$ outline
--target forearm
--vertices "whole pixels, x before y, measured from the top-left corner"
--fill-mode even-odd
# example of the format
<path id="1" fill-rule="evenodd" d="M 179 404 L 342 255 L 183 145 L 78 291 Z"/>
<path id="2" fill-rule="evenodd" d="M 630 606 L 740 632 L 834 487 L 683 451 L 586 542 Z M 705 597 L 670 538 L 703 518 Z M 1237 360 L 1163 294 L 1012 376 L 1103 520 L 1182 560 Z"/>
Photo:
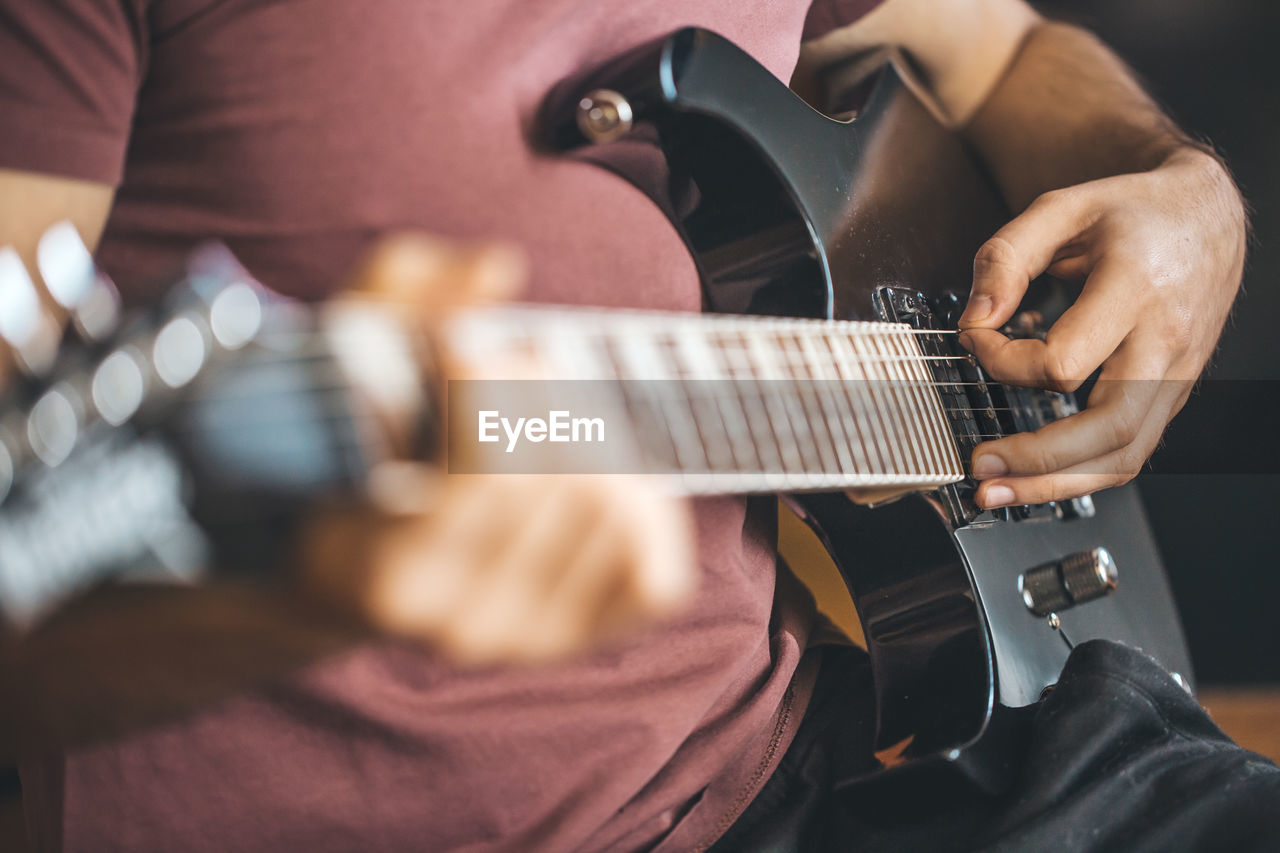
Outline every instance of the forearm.
<path id="1" fill-rule="evenodd" d="M 890 49 L 903 55 L 900 69 L 938 118 L 948 125 L 962 130 L 989 166 L 1011 206 L 1019 212 L 1041 193 L 1103 177 L 1149 170 L 1184 152 L 1212 166 L 1207 147 L 1195 144 L 1147 95 L 1125 64 L 1094 36 L 1076 27 L 1044 20 L 1021 0 L 887 0 L 863 19 L 804 45 L 793 85 L 817 104 L 865 71 L 864 59 Z M 1205 170 L 1219 186 L 1212 188 L 1224 197 L 1239 201 L 1225 169 L 1219 166 Z"/>
<path id="2" fill-rule="evenodd" d="M 1043 21 L 1031 29 L 1008 67 L 963 130 L 988 165 L 1012 207 L 1019 211 L 1044 192 L 1118 174 L 1146 171 L 1166 163 L 1173 155 L 1207 150 L 1186 136 L 1141 87 L 1124 63 L 1092 34 L 1072 26 Z M 1235 193 L 1225 172 L 1221 169 L 1222 189 Z"/>
<path id="3" fill-rule="evenodd" d="M 317 612 L 286 591 L 270 592 L 255 587 L 224 584 L 197 589 L 127 588 L 106 589 L 72 605 L 29 635 L 0 641 L 0 763 L 124 733 L 187 713 L 247 688 L 262 685 L 320 657 L 350 646 L 368 633 L 335 620 L 332 614 Z"/>

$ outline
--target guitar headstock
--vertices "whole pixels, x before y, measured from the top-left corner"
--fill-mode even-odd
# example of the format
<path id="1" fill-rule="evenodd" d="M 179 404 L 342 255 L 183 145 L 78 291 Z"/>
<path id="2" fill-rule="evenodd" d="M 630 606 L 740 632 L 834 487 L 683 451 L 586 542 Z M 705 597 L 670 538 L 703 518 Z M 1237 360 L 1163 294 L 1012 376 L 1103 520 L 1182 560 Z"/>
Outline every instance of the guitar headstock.
<path id="1" fill-rule="evenodd" d="M 34 297 L 6 317 L 0 305 L 0 334 L 16 354 L 21 371 L 0 402 L 0 618 L 18 627 L 28 625 L 62 600 L 110 576 L 191 580 L 211 566 L 257 573 L 274 567 L 304 506 L 358 484 L 380 450 L 378 426 L 358 402 L 350 365 L 381 351 L 353 329 L 352 312 L 328 318 L 327 309 L 287 300 L 257 283 L 224 246 L 203 246 L 190 256 L 162 301 L 143 310 L 123 313 L 114 288 L 72 231 L 60 226 L 42 241 L 38 261 L 43 280 L 71 321 L 56 346 L 40 340 L 45 334 Z M 0 291 L 36 293 L 23 265 L 0 260 Z"/>
<path id="2" fill-rule="evenodd" d="M 188 387 L 227 356 L 250 344 L 261 329 L 265 302 L 270 298 L 223 247 L 210 246 L 196 252 L 161 307 L 122 318 L 118 294 L 109 279 L 96 268 L 79 237 L 57 225 L 41 241 L 38 259 L 47 289 L 69 314 L 69 327 L 56 346 L 40 339 L 48 334 L 40 321 L 24 317 L 20 328 L 7 336 L 23 372 L 0 406 L 0 507 L 13 488 L 43 469 L 57 469 L 81 447 L 102 432 L 123 427 L 179 399 Z M 0 263 L 0 287 L 9 292 L 35 291 L 21 263 Z"/>

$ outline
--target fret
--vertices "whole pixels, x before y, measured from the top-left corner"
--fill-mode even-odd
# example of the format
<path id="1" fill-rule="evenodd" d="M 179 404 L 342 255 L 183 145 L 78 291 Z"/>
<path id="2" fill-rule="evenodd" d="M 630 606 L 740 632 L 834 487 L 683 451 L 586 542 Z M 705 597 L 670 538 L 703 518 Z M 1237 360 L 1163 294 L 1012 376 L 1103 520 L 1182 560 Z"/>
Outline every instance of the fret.
<path id="1" fill-rule="evenodd" d="M 738 470 L 763 472 L 765 468 L 760 456 L 758 444 L 752 432 L 742 399 L 738 382 L 733 377 L 733 367 L 727 359 L 719 337 L 712 331 L 702 334 L 700 330 L 690 329 L 684 336 L 683 346 L 688 350 L 690 359 L 701 367 L 706 379 L 711 383 L 721 420 L 730 436 L 729 445 L 735 465 Z M 732 395 L 726 393 L 731 387 L 736 392 Z"/>
<path id="2" fill-rule="evenodd" d="M 947 361 L 912 360 L 918 378 L 917 385 L 924 401 L 922 410 L 939 459 L 938 476 L 958 478 L 962 476 L 964 467 L 951 429 L 942 394 L 935 385 L 933 365 L 941 364 L 947 370 L 953 370 Z M 908 334 L 905 339 L 912 354 L 920 357 L 932 355 L 937 358 L 941 353 L 926 353 L 921 337 Z M 966 396 L 961 392 L 962 400 Z"/>
<path id="3" fill-rule="evenodd" d="M 922 354 L 915 352 L 914 340 L 908 341 L 909 335 L 898 333 L 884 336 L 883 342 L 884 348 L 894 360 L 892 364 L 896 378 L 907 402 L 907 413 L 911 426 L 911 440 L 919 450 L 923 465 L 922 473 L 928 476 L 937 476 L 941 468 L 941 461 L 937 454 L 927 426 L 927 405 L 914 372 L 922 363 Z"/>
<path id="4" fill-rule="evenodd" d="M 933 392 L 927 394 L 927 408 L 930 414 L 931 433 L 934 437 L 942 462 L 940 473 L 950 475 L 957 475 L 964 472 L 964 466 L 954 437 L 949 425 L 951 420 L 947 415 L 943 397 L 934 387 L 934 372 L 931 366 L 939 362 L 921 362 L 918 366 L 922 390 Z M 919 338 L 913 338 L 914 346 L 923 353 L 924 349 Z M 967 405 L 967 397 L 962 393 L 963 405 Z M 953 370 L 947 362 L 941 362 L 949 370 Z"/>
<path id="5" fill-rule="evenodd" d="M 868 400 L 879 422 L 881 433 L 890 455 L 893 469 L 906 473 L 913 473 L 909 456 L 902 448 L 902 432 L 906 425 L 901 421 L 897 406 L 884 386 L 885 367 L 868 340 L 872 335 L 855 334 L 848 338 L 862 365 Z"/>
<path id="6" fill-rule="evenodd" d="M 821 428 L 835 455 L 835 469 L 845 476 L 853 471 L 853 460 L 848 448 L 849 442 L 843 426 L 841 415 L 833 394 L 831 381 L 828 375 L 830 368 L 829 360 L 821 360 L 813 342 L 819 331 L 818 327 L 807 324 L 798 330 L 797 340 L 811 380 L 811 386 L 822 414 Z"/>
<path id="7" fill-rule="evenodd" d="M 672 363 L 685 396 L 710 470 L 729 472 L 736 470 L 732 437 L 718 401 L 709 397 L 715 393 L 709 362 L 705 354 L 699 351 L 701 340 L 700 330 L 687 323 L 679 323 L 674 326 L 669 336 L 659 336 L 659 340 Z"/>
<path id="8" fill-rule="evenodd" d="M 817 342 L 824 339 L 817 327 L 805 330 L 809 333 L 799 336 L 804 355 L 821 397 L 826 415 L 823 422 L 835 449 L 840 471 L 846 474 L 856 473 L 858 469 L 851 452 L 854 440 L 847 432 L 848 422 L 839 408 L 837 398 L 833 391 L 833 382 L 836 377 L 829 350 L 825 354 L 818 351 Z M 839 427 L 839 435 L 836 434 L 833 424 Z"/>
<path id="9" fill-rule="evenodd" d="M 959 458 L 940 396 L 947 388 L 934 384 L 925 349 L 907 328 L 891 324 L 797 319 L 689 315 L 528 306 L 480 311 L 468 328 L 467 350 L 478 356 L 484 349 L 515 364 L 534 359 L 550 376 L 620 383 L 618 403 L 646 459 L 642 470 L 676 474 L 687 493 L 800 490 L 900 484 L 921 489 L 961 479 Z"/>
<path id="10" fill-rule="evenodd" d="M 652 336 L 651 324 L 640 320 L 634 320 L 612 330 L 613 335 L 618 344 L 623 368 L 622 378 L 626 380 L 663 381 L 675 378 Z"/>
<path id="11" fill-rule="evenodd" d="M 674 333 L 676 352 L 681 363 L 681 372 L 685 377 L 703 380 L 714 380 L 722 378 L 722 374 L 716 362 L 704 328 L 688 323 L 676 325 Z"/>
<path id="12" fill-rule="evenodd" d="M 538 332 L 537 349 L 540 364 L 549 375 L 559 378 L 572 379 L 595 379 L 598 372 L 592 368 L 597 362 L 588 349 L 582 325 L 571 322 L 565 315 L 550 314 Z"/>
<path id="13" fill-rule="evenodd" d="M 902 340 L 902 334 L 892 333 L 878 337 L 877 347 L 885 355 L 892 383 L 901 402 L 903 416 L 908 425 L 906 438 L 919 462 L 919 474 L 926 476 L 936 476 L 938 465 L 931 448 L 922 418 L 922 402 L 908 372 L 909 365 L 919 364 L 910 358 L 909 354 L 902 354 L 898 345 Z"/>
<path id="14" fill-rule="evenodd" d="M 776 392 L 783 377 L 778 369 L 772 352 L 767 345 L 763 336 L 766 329 L 744 328 L 744 336 L 747 341 L 756 383 L 768 414 L 768 422 L 779 443 L 783 462 L 782 473 L 790 475 L 800 475 L 812 469 L 800 444 L 800 438 L 791 415 L 791 407 Z M 779 427 L 780 421 L 786 425 L 786 430 Z"/>
<path id="15" fill-rule="evenodd" d="M 867 385 L 860 370 L 850 360 L 854 352 L 851 344 L 847 339 L 847 330 L 838 330 L 827 335 L 827 345 L 835 356 L 837 373 L 841 380 L 840 384 L 846 403 L 854 413 L 854 428 L 859 440 L 859 449 L 865 460 L 865 470 L 870 474 L 886 475 L 890 469 L 882 435 L 873 426 L 873 416 L 868 404 Z"/>
<path id="16" fill-rule="evenodd" d="M 905 427 L 899 436 L 906 446 L 915 466 L 915 473 L 926 474 L 930 467 L 928 456 L 920 444 L 919 426 L 914 417 L 915 409 L 910 398 L 909 391 L 904 385 L 904 378 L 899 362 L 889 357 L 891 353 L 890 335 L 873 335 L 868 338 L 873 350 L 880 358 L 888 388 L 896 403 L 896 410 L 899 420 Z"/>
<path id="17" fill-rule="evenodd" d="M 901 349 L 912 358 L 903 364 L 919 402 L 918 416 L 922 426 L 922 437 L 930 450 L 934 466 L 932 473 L 940 475 L 950 467 L 950 456 L 946 449 L 946 442 L 940 431 L 940 422 L 945 423 L 945 414 L 942 409 L 940 394 L 934 389 L 928 361 L 922 360 L 924 354 L 917 338 L 913 336 L 903 336 L 900 345 Z"/>
<path id="18" fill-rule="evenodd" d="M 892 362 L 894 379 L 907 402 L 905 411 L 911 426 L 910 432 L 913 445 L 917 448 L 923 463 L 922 473 L 936 476 L 941 467 L 926 422 L 924 401 L 914 371 L 921 363 L 911 352 L 905 335 L 891 334 L 882 338 L 882 348 L 899 358 Z"/>
<path id="19" fill-rule="evenodd" d="M 733 384 L 736 400 L 742 412 L 750 434 L 754 453 L 758 462 L 758 470 L 769 476 L 781 477 L 785 467 L 779 436 L 774 431 L 772 422 L 760 392 L 760 380 L 750 355 L 749 343 L 740 323 L 735 322 L 718 338 L 721 357 Z"/>
<path id="20" fill-rule="evenodd" d="M 604 353 L 612 368 L 612 374 L 619 381 L 625 408 L 630 414 L 633 420 L 638 443 L 642 445 L 642 450 L 657 470 L 675 473 L 680 470 L 678 443 L 658 398 L 652 394 L 647 382 L 626 380 L 628 371 L 627 358 L 619 338 L 615 335 L 601 335 Z M 636 397 L 637 390 L 642 394 L 641 398 Z"/>
<path id="21" fill-rule="evenodd" d="M 918 404 L 917 419 L 921 428 L 920 434 L 929 451 L 932 463 L 931 474 L 940 475 L 949 467 L 949 454 L 945 451 L 946 443 L 939 430 L 941 420 L 945 424 L 945 416 L 942 411 L 938 393 L 933 389 L 931 375 L 925 361 L 919 360 L 924 354 L 915 336 L 901 335 L 896 338 L 896 350 L 908 358 L 902 363 Z"/>
<path id="22" fill-rule="evenodd" d="M 623 328 L 620 337 L 622 360 L 628 370 L 623 379 L 632 380 L 629 385 L 640 385 L 662 419 L 671 438 L 678 466 L 684 470 L 704 470 L 710 467 L 703 443 L 700 438 L 686 399 L 670 394 L 676 376 L 663 358 L 662 350 L 654 336 L 655 328 L 652 324 L 634 322 Z"/>
<path id="23" fill-rule="evenodd" d="M 869 459 L 871 472 L 882 476 L 887 475 L 893 466 L 884 431 L 875 427 L 874 402 L 870 395 L 870 387 L 865 371 L 857 360 L 858 356 L 852 342 L 852 336 L 847 328 L 829 335 L 828 342 L 836 356 L 837 365 L 842 376 L 842 384 L 846 395 L 858 412 L 857 425 L 863 440 L 863 448 Z"/>
<path id="24" fill-rule="evenodd" d="M 785 368 L 793 382 L 789 386 L 803 419 L 804 429 L 818 457 L 820 471 L 833 471 L 839 463 L 839 456 L 834 438 L 828 429 L 829 415 L 822 410 L 814 389 L 815 377 L 808 361 L 804 356 L 801 340 L 803 333 L 800 329 L 789 329 L 783 328 L 776 335 Z"/>

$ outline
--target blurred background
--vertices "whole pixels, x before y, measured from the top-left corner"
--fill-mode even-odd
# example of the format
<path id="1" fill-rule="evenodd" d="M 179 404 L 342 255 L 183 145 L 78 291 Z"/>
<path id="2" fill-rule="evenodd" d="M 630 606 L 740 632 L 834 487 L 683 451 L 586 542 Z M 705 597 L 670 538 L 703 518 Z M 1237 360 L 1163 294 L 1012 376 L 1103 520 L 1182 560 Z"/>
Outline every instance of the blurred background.
<path id="1" fill-rule="evenodd" d="M 1231 166 L 1253 210 L 1254 238 L 1242 294 L 1204 388 L 1174 422 L 1141 487 L 1178 599 L 1201 685 L 1280 685 L 1280 563 L 1271 538 L 1280 527 L 1280 451 L 1275 442 L 1280 414 L 1280 335 L 1275 328 L 1280 311 L 1280 91 L 1280 5 L 1273 0 L 1043 0 L 1034 4 L 1044 13 L 1090 27 L 1127 59 L 1184 128 L 1213 142 Z"/>

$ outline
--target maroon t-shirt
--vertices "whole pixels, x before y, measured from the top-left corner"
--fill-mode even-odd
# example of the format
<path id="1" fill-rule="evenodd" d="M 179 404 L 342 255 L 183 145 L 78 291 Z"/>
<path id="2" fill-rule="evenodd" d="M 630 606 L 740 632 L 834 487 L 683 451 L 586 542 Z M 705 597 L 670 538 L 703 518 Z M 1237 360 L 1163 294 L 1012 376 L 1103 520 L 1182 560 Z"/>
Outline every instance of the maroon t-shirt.
<path id="1" fill-rule="evenodd" d="M 93 179 L 120 186 L 99 257 L 120 284 L 137 287 L 207 236 L 223 238 L 264 282 L 287 293 L 318 297 L 330 292 L 379 233 L 410 227 L 459 238 L 496 237 L 521 243 L 532 259 L 531 300 L 698 310 L 699 288 L 693 263 L 671 225 L 642 193 L 604 170 L 531 152 L 523 131 L 545 92 L 563 76 L 684 25 L 708 26 L 731 38 L 784 80 L 796 61 L 809 0 L 593 0 L 374 0 L 0 0 L 0 167 Z M 813 603 L 788 575 L 775 572 L 773 504 L 721 498 L 696 505 L 702 587 L 692 607 L 620 648 L 567 664 L 535 669 L 456 671 L 421 647 L 386 642 L 357 648 L 273 687 L 239 696 L 188 718 L 22 770 L 32 830 L 40 850 L 381 850 L 696 850 L 712 842 L 754 795 L 786 747 L 805 705 L 813 673 L 806 650 Z M 813 10 L 809 34 L 852 19 L 873 2 L 833 0 Z"/>

